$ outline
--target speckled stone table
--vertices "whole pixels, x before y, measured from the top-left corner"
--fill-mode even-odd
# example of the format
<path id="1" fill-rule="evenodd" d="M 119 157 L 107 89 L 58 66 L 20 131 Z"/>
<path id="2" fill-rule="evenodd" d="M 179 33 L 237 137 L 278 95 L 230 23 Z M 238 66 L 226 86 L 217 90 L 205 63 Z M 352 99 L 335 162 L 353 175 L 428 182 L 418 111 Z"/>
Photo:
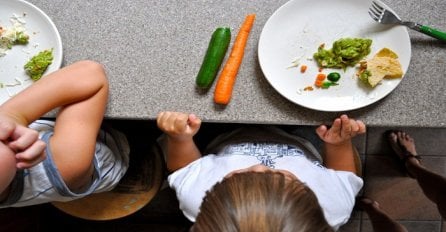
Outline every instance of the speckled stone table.
<path id="1" fill-rule="evenodd" d="M 141 0 L 108 0 L 96 1 L 74 0 L 29 0 L 50 16 L 58 28 L 62 38 L 64 51 L 64 65 L 83 59 L 92 59 L 104 64 L 111 84 L 110 100 L 106 114 L 107 119 L 155 119 L 158 112 L 166 110 L 196 113 L 206 122 L 314 125 L 330 121 L 342 112 L 321 112 L 302 107 L 287 100 L 271 87 L 261 71 L 258 61 L 257 52 L 259 38 L 263 26 L 274 11 L 286 2 L 286 0 L 265 1 L 167 0 L 163 1 Z M 347 112 L 350 116 L 362 119 L 370 126 L 385 126 L 446 127 L 446 44 L 416 32 L 409 31 L 412 47 L 412 59 L 404 80 L 394 91 L 383 99 L 369 106 Z M 229 25 L 236 31 L 247 13 L 257 13 L 257 18 L 248 42 L 243 63 L 239 72 L 231 103 L 224 109 L 213 104 L 212 88 L 208 93 L 201 93 L 195 89 L 195 79 L 211 34 L 216 27 Z M 446 0 L 393 0 L 386 3 L 402 17 L 446 31 L 446 19 L 444 15 Z"/>

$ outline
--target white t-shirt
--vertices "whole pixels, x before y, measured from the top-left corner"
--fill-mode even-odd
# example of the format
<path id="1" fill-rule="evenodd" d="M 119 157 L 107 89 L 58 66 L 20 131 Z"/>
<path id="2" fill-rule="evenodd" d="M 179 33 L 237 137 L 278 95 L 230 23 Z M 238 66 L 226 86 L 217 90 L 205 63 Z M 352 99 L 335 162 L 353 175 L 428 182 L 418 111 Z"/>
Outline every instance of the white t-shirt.
<path id="1" fill-rule="evenodd" d="M 336 231 L 339 227 L 347 222 L 353 209 L 355 201 L 355 197 L 362 187 L 363 183 L 362 179 L 353 173 L 344 171 L 337 171 L 323 167 L 319 162 L 307 159 L 303 151 L 293 146 L 284 144 L 256 143 L 240 143 L 242 144 L 229 145 L 216 155 L 212 154 L 205 156 L 176 171 L 169 176 L 168 180 L 170 187 L 174 189 L 180 204 L 180 208 L 188 219 L 194 222 L 199 212 L 199 209 L 206 192 L 211 189 L 213 185 L 222 180 L 226 175 L 232 171 L 249 167 L 254 165 L 261 164 L 276 169 L 282 169 L 290 171 L 309 187 L 315 194 L 324 213 L 326 220 Z"/>

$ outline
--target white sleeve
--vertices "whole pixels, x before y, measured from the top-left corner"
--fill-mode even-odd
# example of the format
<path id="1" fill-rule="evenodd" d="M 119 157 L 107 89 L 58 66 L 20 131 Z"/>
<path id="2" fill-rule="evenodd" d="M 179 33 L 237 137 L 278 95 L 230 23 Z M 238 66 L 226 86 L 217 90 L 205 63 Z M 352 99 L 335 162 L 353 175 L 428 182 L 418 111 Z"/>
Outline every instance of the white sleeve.
<path id="1" fill-rule="evenodd" d="M 331 226 L 336 230 L 342 225 L 346 223 L 349 219 L 355 203 L 356 196 L 364 184 L 361 178 L 350 172 L 342 171 L 335 171 L 327 168 L 328 175 L 327 174 L 325 183 L 321 183 L 324 187 L 319 186 L 313 189 L 318 198 L 320 204 L 323 209 L 325 217 Z"/>
<path id="2" fill-rule="evenodd" d="M 206 178 L 208 182 L 202 182 L 206 175 L 201 175 L 202 170 L 201 169 L 201 159 L 195 161 L 187 166 L 172 173 L 168 178 L 168 182 L 170 187 L 175 190 L 177 197 L 179 201 L 179 207 L 183 213 L 190 221 L 195 222 L 195 219 L 198 214 L 199 210 L 202 200 L 205 195 L 206 191 L 212 187 L 216 183 Z"/>

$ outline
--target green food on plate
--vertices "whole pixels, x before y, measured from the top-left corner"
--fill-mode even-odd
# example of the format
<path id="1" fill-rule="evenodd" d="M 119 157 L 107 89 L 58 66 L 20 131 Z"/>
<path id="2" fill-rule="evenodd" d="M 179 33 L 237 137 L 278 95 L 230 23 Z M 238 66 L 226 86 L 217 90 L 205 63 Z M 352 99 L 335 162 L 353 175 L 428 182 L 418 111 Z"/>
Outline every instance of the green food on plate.
<path id="1" fill-rule="evenodd" d="M 53 59 L 53 51 L 52 49 L 50 50 L 45 50 L 40 52 L 36 55 L 31 58 L 24 66 L 25 72 L 29 75 L 32 80 L 36 81 L 40 79 L 45 71 L 47 70 L 48 66 L 52 63 Z"/>
<path id="2" fill-rule="evenodd" d="M 332 82 L 337 82 L 341 77 L 341 75 L 337 72 L 332 72 L 327 75 L 327 79 Z"/>
<path id="3" fill-rule="evenodd" d="M 322 84 L 321 88 L 326 89 L 327 89 L 331 86 L 335 86 L 339 84 L 338 83 L 331 81 L 324 81 Z"/>
<path id="4" fill-rule="evenodd" d="M 359 77 L 360 80 L 367 84 L 369 84 L 369 80 L 368 80 L 371 75 L 371 72 L 368 70 L 366 70 L 360 74 Z"/>
<path id="5" fill-rule="evenodd" d="M 9 31 L 0 37 L 0 48 L 5 48 L 10 49 L 14 46 L 12 45 L 24 45 L 28 44 L 29 40 L 29 35 L 22 31 L 15 31 L 9 32 Z"/>
<path id="6" fill-rule="evenodd" d="M 23 32 L 16 32 L 16 37 L 14 43 L 15 44 L 19 44 L 23 45 L 28 43 L 29 41 L 29 36 Z"/>
<path id="7" fill-rule="evenodd" d="M 334 42 L 331 49 L 325 49 L 323 45 L 319 46 L 318 50 L 313 56 L 316 61 L 320 67 L 325 68 L 340 68 L 344 69 L 349 66 L 353 66 L 361 60 L 370 53 L 372 41 L 371 39 L 357 38 L 342 38 Z"/>

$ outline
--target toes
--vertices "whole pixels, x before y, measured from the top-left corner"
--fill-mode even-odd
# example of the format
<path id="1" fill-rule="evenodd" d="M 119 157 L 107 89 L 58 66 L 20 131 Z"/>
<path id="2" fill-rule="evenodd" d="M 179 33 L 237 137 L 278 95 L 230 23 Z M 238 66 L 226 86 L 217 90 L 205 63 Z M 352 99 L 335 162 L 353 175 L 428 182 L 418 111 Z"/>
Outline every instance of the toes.
<path id="1" fill-rule="evenodd" d="M 394 133 L 396 132 L 390 132 L 388 136 L 391 141 L 396 143 L 398 138 L 397 136 L 398 135 Z"/>
<path id="2" fill-rule="evenodd" d="M 408 134 L 407 133 L 405 137 L 407 141 L 408 139 L 409 142 L 413 142 L 414 141 L 412 137 Z"/>
<path id="3" fill-rule="evenodd" d="M 359 200 L 364 204 L 370 205 L 373 204 L 374 201 L 372 199 L 364 197 L 363 197 Z"/>
<path id="4" fill-rule="evenodd" d="M 391 131 L 388 133 L 388 137 L 390 145 L 392 149 L 401 160 L 404 157 L 401 157 L 403 152 L 402 148 L 400 144 L 401 139 L 400 141 L 401 132 L 399 131 Z"/>
<path id="5" fill-rule="evenodd" d="M 375 208 L 376 209 L 380 209 L 379 204 L 378 202 L 367 197 L 361 197 L 357 199 L 358 203 L 358 205 L 362 208 L 366 210 L 369 209 Z"/>
<path id="6" fill-rule="evenodd" d="M 398 132 L 397 139 L 400 143 L 406 139 L 406 135 L 405 132 Z"/>

